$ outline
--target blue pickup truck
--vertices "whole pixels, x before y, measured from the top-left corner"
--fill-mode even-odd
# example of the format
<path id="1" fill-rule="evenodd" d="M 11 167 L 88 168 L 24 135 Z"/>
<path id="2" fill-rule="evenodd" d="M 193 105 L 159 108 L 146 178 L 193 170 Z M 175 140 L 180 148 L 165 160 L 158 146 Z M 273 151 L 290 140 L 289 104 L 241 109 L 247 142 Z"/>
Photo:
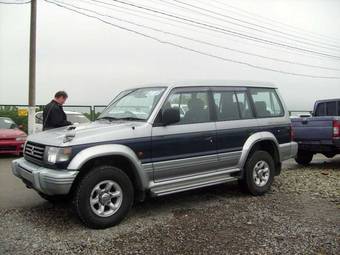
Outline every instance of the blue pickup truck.
<path id="1" fill-rule="evenodd" d="M 312 161 L 314 154 L 321 153 L 329 158 L 333 158 L 335 155 L 340 153 L 340 99 L 333 99 L 329 100 L 320 100 L 315 103 L 312 116 L 301 116 L 298 118 L 291 118 L 294 136 L 294 140 L 298 143 L 298 153 L 295 159 L 298 164 L 307 165 Z"/>

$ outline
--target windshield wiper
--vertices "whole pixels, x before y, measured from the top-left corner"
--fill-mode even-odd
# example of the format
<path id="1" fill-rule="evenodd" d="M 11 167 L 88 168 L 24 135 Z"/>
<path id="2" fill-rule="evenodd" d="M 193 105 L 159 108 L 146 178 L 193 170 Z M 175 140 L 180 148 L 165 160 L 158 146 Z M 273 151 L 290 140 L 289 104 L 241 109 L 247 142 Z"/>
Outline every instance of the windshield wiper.
<path id="1" fill-rule="evenodd" d="M 101 119 L 109 120 L 110 121 L 117 120 L 117 118 L 108 116 L 103 116 L 105 117 L 97 118 L 97 120 L 103 120 Z"/>
<path id="2" fill-rule="evenodd" d="M 123 117 L 119 118 L 116 119 L 120 120 L 124 120 L 139 121 L 145 121 L 145 119 L 136 117 Z"/>

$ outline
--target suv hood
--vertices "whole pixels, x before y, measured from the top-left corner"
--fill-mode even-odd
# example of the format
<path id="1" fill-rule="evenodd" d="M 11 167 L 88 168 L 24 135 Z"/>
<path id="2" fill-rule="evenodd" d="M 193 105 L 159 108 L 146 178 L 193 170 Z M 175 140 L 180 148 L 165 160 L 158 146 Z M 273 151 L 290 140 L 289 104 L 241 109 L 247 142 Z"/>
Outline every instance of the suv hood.
<path id="1" fill-rule="evenodd" d="M 88 123 L 82 124 L 53 129 L 49 130 L 29 136 L 28 139 L 29 141 L 37 143 L 46 145 L 63 147 L 64 146 L 71 146 L 83 144 L 102 142 L 108 142 L 116 140 L 128 139 L 148 136 L 151 134 L 146 134 L 146 130 L 151 130 L 147 128 L 150 124 L 146 122 L 117 121 L 111 122 L 104 120 Z M 65 142 L 65 135 L 71 135 L 70 140 Z"/>

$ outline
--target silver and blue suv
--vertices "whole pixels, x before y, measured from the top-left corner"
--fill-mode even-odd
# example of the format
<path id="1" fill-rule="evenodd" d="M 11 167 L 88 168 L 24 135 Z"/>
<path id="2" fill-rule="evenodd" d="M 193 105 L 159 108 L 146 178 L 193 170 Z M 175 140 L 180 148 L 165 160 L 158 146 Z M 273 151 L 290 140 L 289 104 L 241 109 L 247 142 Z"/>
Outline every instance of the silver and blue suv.
<path id="1" fill-rule="evenodd" d="M 209 82 L 187 82 L 136 88 L 123 91 L 106 108 L 95 122 L 46 131 L 29 137 L 24 149 L 24 157 L 13 161 L 13 174 L 22 179 L 27 186 L 34 189 L 44 198 L 50 201 L 70 199 L 78 215 L 85 225 L 92 228 L 106 228 L 117 224 L 127 215 L 134 201 L 142 201 L 147 195 L 159 196 L 232 181 L 239 181 L 240 185 L 253 195 L 261 195 L 269 190 L 275 176 L 281 172 L 281 161 L 294 157 L 297 151 L 297 144 L 292 142 L 291 125 L 287 111 L 276 89 L 270 84 L 264 83 L 233 81 L 211 81 Z"/>

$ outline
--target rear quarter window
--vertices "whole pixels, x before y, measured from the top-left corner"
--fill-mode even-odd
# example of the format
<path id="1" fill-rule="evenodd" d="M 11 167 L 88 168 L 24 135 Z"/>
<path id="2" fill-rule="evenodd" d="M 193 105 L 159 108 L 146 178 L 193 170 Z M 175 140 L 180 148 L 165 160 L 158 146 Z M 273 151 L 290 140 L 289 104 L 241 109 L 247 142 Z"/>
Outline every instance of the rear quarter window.
<path id="1" fill-rule="evenodd" d="M 315 112 L 315 116 L 325 116 L 326 114 L 325 107 L 325 103 L 319 103 L 316 108 Z"/>
<path id="2" fill-rule="evenodd" d="M 275 89 L 267 88 L 249 88 L 250 95 L 254 105 L 255 112 L 257 117 L 261 118 L 276 117 L 280 117 L 284 115 L 284 110 L 281 102 L 277 94 Z"/>
<path id="3" fill-rule="evenodd" d="M 337 114 L 337 102 L 335 101 L 333 102 L 327 102 L 326 105 L 327 116 L 336 116 Z"/>

